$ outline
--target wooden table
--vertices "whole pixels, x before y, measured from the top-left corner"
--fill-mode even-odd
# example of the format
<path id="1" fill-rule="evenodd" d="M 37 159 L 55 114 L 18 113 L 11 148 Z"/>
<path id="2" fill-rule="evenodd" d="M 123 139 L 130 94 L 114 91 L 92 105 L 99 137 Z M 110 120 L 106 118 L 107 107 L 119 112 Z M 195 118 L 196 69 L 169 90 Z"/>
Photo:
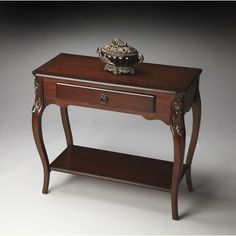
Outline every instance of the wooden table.
<path id="1" fill-rule="evenodd" d="M 155 187 L 171 191 L 172 218 L 176 220 L 179 218 L 178 211 L 178 191 L 180 182 L 185 174 L 188 190 L 193 191 L 191 179 L 191 165 L 198 137 L 201 114 L 201 104 L 199 90 L 199 77 L 201 69 L 143 63 L 136 66 L 136 75 L 117 75 L 104 71 L 104 64 L 98 58 L 62 53 L 32 72 L 35 77 L 35 100 L 32 110 L 32 123 L 34 138 L 42 163 L 44 172 L 43 193 L 48 193 L 50 171 L 58 171 L 75 174 L 82 174 L 146 186 Z M 174 158 L 172 162 L 89 148 L 74 145 L 69 120 L 67 106 L 73 105 L 122 112 L 140 115 L 147 119 L 158 119 L 170 126 L 173 138 L 174 150 Z M 51 163 L 49 162 L 42 135 L 41 119 L 44 109 L 50 104 L 57 104 L 60 108 L 67 145 L 66 149 Z M 184 163 L 184 155 L 186 134 L 185 129 L 184 116 L 192 107 L 193 117 L 193 129 L 189 149 Z"/>

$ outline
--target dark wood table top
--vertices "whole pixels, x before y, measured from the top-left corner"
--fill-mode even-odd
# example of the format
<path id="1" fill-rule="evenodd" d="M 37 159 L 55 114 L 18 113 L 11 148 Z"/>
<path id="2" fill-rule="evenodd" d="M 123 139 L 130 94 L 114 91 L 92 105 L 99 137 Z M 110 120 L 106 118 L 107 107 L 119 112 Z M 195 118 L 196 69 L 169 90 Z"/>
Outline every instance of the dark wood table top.
<path id="1" fill-rule="evenodd" d="M 61 53 L 57 56 L 43 65 L 37 69 L 32 72 L 35 76 L 39 75 L 56 76 L 71 78 L 76 79 L 81 79 L 94 81 L 113 84 L 120 84 L 130 86 L 148 88 L 178 92 L 184 92 L 189 86 L 200 74 L 203 70 L 196 68 L 191 68 L 175 66 L 164 65 L 145 63 L 135 65 L 136 75 L 115 75 L 104 70 L 104 63 L 102 62 L 96 57 L 85 56 Z"/>

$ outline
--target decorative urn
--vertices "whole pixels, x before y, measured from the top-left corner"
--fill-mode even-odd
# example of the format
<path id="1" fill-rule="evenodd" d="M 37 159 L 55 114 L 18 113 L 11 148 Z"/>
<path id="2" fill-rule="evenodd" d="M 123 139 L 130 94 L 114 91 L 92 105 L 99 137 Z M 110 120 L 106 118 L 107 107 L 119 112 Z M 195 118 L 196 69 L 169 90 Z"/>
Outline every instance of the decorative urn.
<path id="1" fill-rule="evenodd" d="M 138 52 L 137 49 L 134 48 L 125 43 L 121 40 L 116 38 L 114 38 L 111 44 L 106 45 L 102 47 L 97 48 L 97 51 L 99 59 L 103 61 L 105 64 L 104 70 L 111 72 L 114 74 L 134 74 L 135 72 L 133 65 L 136 63 L 142 63 L 144 59 L 143 55 Z"/>

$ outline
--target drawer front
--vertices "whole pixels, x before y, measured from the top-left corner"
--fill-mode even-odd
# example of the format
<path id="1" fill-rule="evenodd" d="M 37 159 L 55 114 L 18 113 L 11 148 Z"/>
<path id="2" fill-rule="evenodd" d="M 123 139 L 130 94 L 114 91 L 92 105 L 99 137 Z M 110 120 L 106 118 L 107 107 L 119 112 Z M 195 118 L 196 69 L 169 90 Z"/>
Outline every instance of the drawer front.
<path id="1" fill-rule="evenodd" d="M 104 107 L 104 109 L 112 108 L 122 110 L 127 110 L 137 112 L 155 112 L 155 96 L 151 95 L 136 93 L 121 91 L 107 89 L 103 89 L 91 87 L 75 85 L 62 83 L 57 83 L 56 90 L 56 94 L 57 98 L 74 101 L 81 103 L 84 103 L 87 107 L 89 104 L 96 105 L 100 108 Z"/>

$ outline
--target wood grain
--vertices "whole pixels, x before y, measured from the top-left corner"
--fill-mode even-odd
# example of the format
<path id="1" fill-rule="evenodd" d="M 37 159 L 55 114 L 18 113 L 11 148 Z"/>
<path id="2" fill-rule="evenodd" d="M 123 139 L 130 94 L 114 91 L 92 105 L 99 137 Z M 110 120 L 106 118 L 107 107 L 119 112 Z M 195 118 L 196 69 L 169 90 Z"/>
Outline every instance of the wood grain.
<path id="1" fill-rule="evenodd" d="M 75 174 L 79 174 L 90 175 L 102 178 L 128 182 L 135 184 L 142 185 L 159 188 L 167 190 L 170 190 L 171 186 L 172 172 L 173 166 L 173 162 L 125 154 L 83 147 L 75 146 L 68 146 L 50 165 L 50 170 L 65 172 Z"/>
<path id="2" fill-rule="evenodd" d="M 172 91 L 179 92 L 184 92 L 195 78 L 201 73 L 201 69 L 173 66 L 153 64 L 149 63 L 145 63 L 136 65 L 135 67 L 136 75 L 115 75 L 103 70 L 104 63 L 95 57 L 83 56 L 70 54 L 66 54 L 62 53 L 57 56 L 42 66 L 32 72 L 35 76 L 39 74 L 66 77 L 77 79 L 83 79 L 100 82 L 104 82 L 112 84 L 117 84 L 130 86 L 156 89 Z"/>

